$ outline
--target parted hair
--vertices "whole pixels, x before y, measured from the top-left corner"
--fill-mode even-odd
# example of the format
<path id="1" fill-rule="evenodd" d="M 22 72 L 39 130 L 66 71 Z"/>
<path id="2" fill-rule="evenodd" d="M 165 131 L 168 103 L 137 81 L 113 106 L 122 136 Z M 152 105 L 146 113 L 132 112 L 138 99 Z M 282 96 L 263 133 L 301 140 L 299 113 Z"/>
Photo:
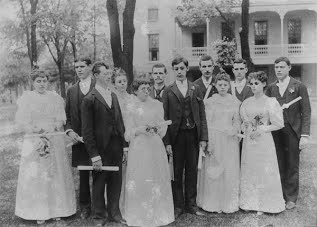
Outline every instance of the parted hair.
<path id="1" fill-rule="evenodd" d="M 230 78 L 230 77 L 227 73 L 223 71 L 223 72 L 218 73 L 215 78 L 215 83 L 217 83 L 217 82 L 222 80 L 226 81 L 230 84 L 231 79 Z"/>
<path id="2" fill-rule="evenodd" d="M 288 66 L 292 65 L 291 64 L 290 60 L 289 59 L 289 58 L 283 56 L 278 58 L 274 61 L 274 64 L 277 64 L 284 61 L 284 63 L 285 61 Z"/>
<path id="3" fill-rule="evenodd" d="M 75 59 L 74 63 L 75 61 L 75 63 L 78 62 L 85 62 L 87 66 L 91 65 L 92 63 L 91 59 L 87 57 L 83 57 Z"/>
<path id="4" fill-rule="evenodd" d="M 109 67 L 106 63 L 102 61 L 97 61 L 99 62 L 94 63 L 92 70 L 93 75 L 101 73 L 100 72 L 100 68 L 102 67 L 106 67 L 104 68 L 109 69 Z"/>
<path id="5" fill-rule="evenodd" d="M 152 67 L 152 71 L 153 73 L 153 69 L 156 68 L 164 68 L 164 72 L 166 75 L 167 71 L 166 66 L 165 65 L 161 63 L 156 63 L 158 64 L 154 64 Z"/>
<path id="6" fill-rule="evenodd" d="M 266 73 L 263 71 L 259 71 L 257 72 L 253 72 L 249 74 L 248 79 L 248 83 L 250 83 L 251 79 L 259 80 L 259 81 L 263 83 L 267 83 L 268 78 Z"/>
<path id="7" fill-rule="evenodd" d="M 174 58 L 172 62 L 172 67 L 175 65 L 177 65 L 181 63 L 182 61 L 187 68 L 188 66 L 188 60 L 185 58 L 180 56 L 175 58 Z"/>
<path id="8" fill-rule="evenodd" d="M 128 79 L 127 76 L 126 72 L 121 68 L 116 68 L 112 71 L 111 82 L 114 84 L 117 77 L 121 76 L 125 76 L 126 78 L 127 79 Z"/>
<path id="9" fill-rule="evenodd" d="M 214 65 L 214 62 L 211 56 L 209 55 L 205 55 L 201 56 L 201 57 L 199 61 L 199 66 L 201 66 L 201 62 L 203 61 L 207 61 L 211 60 L 211 61 Z"/>
<path id="10" fill-rule="evenodd" d="M 138 90 L 140 86 L 144 84 L 146 85 L 148 85 L 146 84 L 151 85 L 151 83 L 149 79 L 145 79 L 141 78 L 143 79 L 137 79 L 132 82 L 132 86 L 130 87 L 132 87 L 132 91 L 133 93 Z"/>
<path id="11" fill-rule="evenodd" d="M 48 81 L 49 79 L 49 75 L 43 70 L 41 70 L 37 68 L 35 69 L 33 69 L 30 74 L 30 77 L 33 82 L 34 80 L 35 82 L 36 78 L 40 77 L 42 78 L 46 77 Z"/>

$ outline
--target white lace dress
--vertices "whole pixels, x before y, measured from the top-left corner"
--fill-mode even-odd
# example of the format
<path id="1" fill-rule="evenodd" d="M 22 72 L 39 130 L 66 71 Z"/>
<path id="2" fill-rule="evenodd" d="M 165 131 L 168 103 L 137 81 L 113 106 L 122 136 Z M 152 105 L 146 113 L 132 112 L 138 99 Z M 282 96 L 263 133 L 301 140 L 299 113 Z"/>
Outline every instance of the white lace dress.
<path id="1" fill-rule="evenodd" d="M 214 155 L 208 155 L 204 158 L 201 170 L 198 171 L 198 184 L 197 205 L 203 209 L 210 212 L 222 212 L 231 213 L 239 210 L 239 179 L 240 175 L 239 150 L 239 140 L 237 136 L 231 136 L 240 132 L 240 118 L 239 113 L 240 101 L 235 97 L 229 94 L 225 97 L 222 97 L 218 94 L 214 94 L 211 98 L 207 99 L 205 107 L 209 138 L 208 149 L 212 151 Z M 214 175 L 215 170 L 215 165 L 219 165 L 224 171 L 218 176 Z"/>
<path id="2" fill-rule="evenodd" d="M 159 226 L 166 225 L 174 221 L 174 210 L 171 186 L 171 181 L 166 151 L 161 138 L 165 135 L 167 127 L 162 127 L 155 136 L 139 135 L 135 137 L 135 131 L 137 127 L 144 126 L 164 121 L 163 106 L 160 102 L 149 97 L 146 102 L 136 101 L 128 106 L 128 121 L 126 125 L 126 140 L 130 142 L 128 157 L 126 179 L 125 204 L 125 218 L 129 226 Z"/>
<path id="3" fill-rule="evenodd" d="M 51 218 L 66 217 L 75 214 L 76 210 L 76 206 L 75 189 L 70 164 L 67 153 L 65 151 L 65 145 L 62 125 L 66 122 L 63 99 L 55 92 L 46 92 L 46 94 L 40 94 L 34 91 L 26 91 L 18 101 L 18 109 L 16 115 L 16 121 L 26 132 L 22 147 L 17 189 L 16 200 L 15 214 L 23 219 L 32 220 L 47 220 Z M 41 140 L 39 135 L 32 132 L 33 128 L 43 129 L 48 133 L 46 137 L 48 141 L 49 148 L 45 151 L 42 149 L 37 149 Z"/>
<path id="4" fill-rule="evenodd" d="M 243 122 L 248 122 L 248 126 L 244 129 L 246 137 L 243 142 L 241 166 L 240 195 L 240 208 L 246 210 L 252 210 L 271 213 L 277 213 L 282 212 L 285 208 L 285 203 L 283 197 L 275 145 L 270 131 L 278 130 L 284 126 L 282 109 L 275 98 L 270 98 L 264 95 L 259 99 L 257 100 L 253 97 L 248 98 L 242 103 L 240 111 Z M 263 132 L 259 137 L 253 139 L 249 137 L 250 133 L 258 128 Z"/>

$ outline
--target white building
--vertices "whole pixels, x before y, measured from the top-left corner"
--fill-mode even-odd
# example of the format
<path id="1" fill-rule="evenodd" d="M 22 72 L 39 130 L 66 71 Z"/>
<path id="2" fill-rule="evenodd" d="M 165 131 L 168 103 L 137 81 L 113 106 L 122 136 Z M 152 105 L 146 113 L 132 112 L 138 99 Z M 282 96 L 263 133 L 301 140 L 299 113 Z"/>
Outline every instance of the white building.
<path id="1" fill-rule="evenodd" d="M 274 80 L 274 60 L 280 56 L 286 56 L 291 60 L 292 66 L 291 75 L 302 81 L 308 88 L 309 92 L 312 97 L 317 97 L 317 2 L 314 0 L 282 0 L 278 1 L 266 0 L 250 0 L 249 40 L 252 59 L 255 65 L 256 70 L 262 70 L 267 72 L 271 81 Z M 189 28 L 180 25 L 175 19 L 175 10 L 180 1 L 162 0 L 137 0 L 135 16 L 135 26 L 136 30 L 134 42 L 135 47 L 134 56 L 135 67 L 140 71 L 146 72 L 150 72 L 153 64 L 160 62 L 168 66 L 169 71 L 171 71 L 171 62 L 175 54 L 181 54 L 189 60 L 190 67 L 197 68 L 200 55 L 211 54 L 215 59 L 215 54 L 211 45 L 216 40 L 226 36 L 226 31 L 222 17 L 207 18 L 205 27 Z M 241 25 L 240 7 L 234 9 L 236 13 L 234 17 L 234 29 L 239 51 L 240 45 L 239 29 Z M 167 82 L 175 80 L 171 72 Z"/>

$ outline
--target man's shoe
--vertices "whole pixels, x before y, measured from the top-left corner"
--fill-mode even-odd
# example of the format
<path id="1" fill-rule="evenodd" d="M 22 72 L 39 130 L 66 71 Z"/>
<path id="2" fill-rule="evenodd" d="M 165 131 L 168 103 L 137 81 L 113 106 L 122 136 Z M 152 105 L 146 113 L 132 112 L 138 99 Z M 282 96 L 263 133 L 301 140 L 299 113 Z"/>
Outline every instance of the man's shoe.
<path id="1" fill-rule="evenodd" d="M 100 226 L 101 227 L 105 225 L 106 221 L 105 219 L 93 219 L 94 226 Z"/>
<path id="2" fill-rule="evenodd" d="M 82 210 L 80 215 L 81 219 L 85 219 L 89 218 L 89 217 L 91 213 L 90 209 L 84 209 Z"/>
<path id="3" fill-rule="evenodd" d="M 183 215 L 183 210 L 180 208 L 175 208 L 174 211 L 174 218 L 177 219 L 182 213 Z"/>
<path id="4" fill-rule="evenodd" d="M 291 201 L 288 201 L 286 204 L 286 209 L 288 210 L 292 209 L 296 207 L 296 203 Z"/>
<path id="5" fill-rule="evenodd" d="M 126 219 L 125 221 L 123 218 L 110 218 L 108 219 L 110 222 L 114 222 L 119 223 L 125 225 L 127 225 Z"/>
<path id="6" fill-rule="evenodd" d="M 185 210 L 187 211 L 185 212 L 199 216 L 205 216 L 205 214 L 203 212 L 199 211 L 199 209 L 190 208 Z"/>

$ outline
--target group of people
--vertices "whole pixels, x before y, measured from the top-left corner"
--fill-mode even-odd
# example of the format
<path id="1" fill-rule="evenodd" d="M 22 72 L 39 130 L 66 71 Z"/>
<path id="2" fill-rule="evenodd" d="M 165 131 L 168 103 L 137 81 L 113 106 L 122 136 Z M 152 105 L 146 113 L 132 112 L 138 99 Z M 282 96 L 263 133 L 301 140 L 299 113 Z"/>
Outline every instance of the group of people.
<path id="1" fill-rule="evenodd" d="M 90 171 L 79 170 L 79 201 L 81 218 L 86 219 L 92 214 L 96 225 L 103 225 L 106 219 L 131 226 L 160 226 L 169 224 L 185 212 L 201 216 L 207 212 L 232 213 L 240 209 L 262 213 L 278 213 L 295 207 L 299 188 L 299 153 L 308 143 L 311 110 L 306 87 L 300 82 L 290 77 L 291 63 L 285 56 L 275 59 L 274 66 L 277 81 L 268 85 L 266 72 L 251 72 L 246 79 L 248 69 L 244 59 L 235 59 L 233 66 L 234 82 L 224 70 L 214 76 L 214 60 L 209 55 L 201 57 L 199 64 L 202 77 L 193 82 L 187 81 L 188 61 L 180 56 L 171 61 L 176 81 L 169 86 L 165 85 L 167 70 L 164 64 L 155 64 L 152 69 L 153 85 L 147 79 L 138 79 L 132 82 L 132 95 L 127 92 L 127 74 L 121 69 L 112 70 L 103 62 L 92 63 L 87 57 L 75 60 L 75 68 L 79 81 L 67 90 L 66 109 L 59 94 L 47 90 L 48 79 L 44 72 L 36 71 L 31 74 L 34 90 L 25 92 L 19 100 L 16 119 L 26 132 L 22 148 L 16 199 L 16 215 L 26 220 L 37 220 L 39 225 L 47 220 L 70 216 L 76 213 L 76 201 L 73 179 L 64 144 L 64 134 L 72 139 L 72 166 L 92 166 L 92 196 L 90 192 Z M 118 167 L 117 171 L 112 171 L 110 167 Z"/>

